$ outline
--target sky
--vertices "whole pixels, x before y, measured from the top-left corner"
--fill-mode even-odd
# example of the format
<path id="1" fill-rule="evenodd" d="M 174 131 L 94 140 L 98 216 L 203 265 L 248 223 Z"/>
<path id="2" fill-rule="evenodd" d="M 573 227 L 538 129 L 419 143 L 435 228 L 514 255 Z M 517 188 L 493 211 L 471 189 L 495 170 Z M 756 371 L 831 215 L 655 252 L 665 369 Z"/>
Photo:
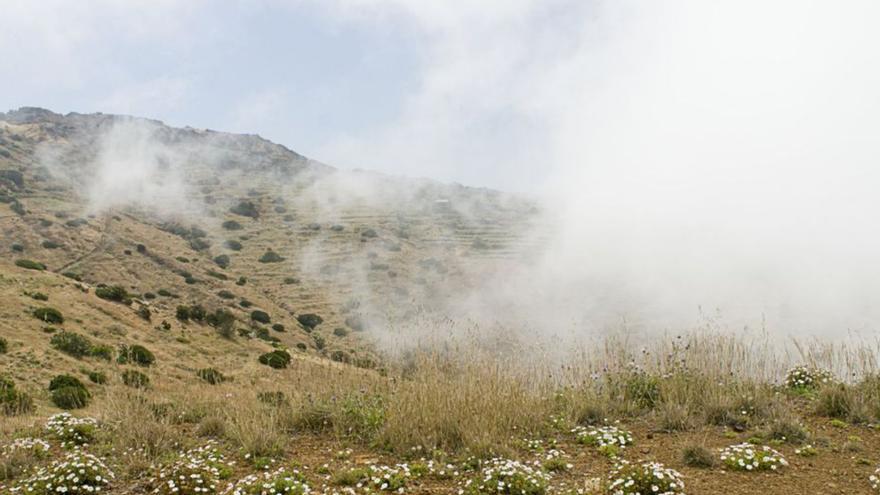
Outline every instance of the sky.
<path id="1" fill-rule="evenodd" d="M 59 111 L 124 113 L 159 119 L 169 124 L 258 134 L 327 164 L 534 194 L 544 200 L 559 234 L 548 244 L 546 262 L 522 280 L 527 286 L 542 276 L 546 295 L 604 295 L 571 304 L 600 305 L 611 297 L 632 306 L 656 306 L 660 314 L 694 313 L 696 307 L 731 307 L 759 323 L 769 314 L 789 332 L 808 326 L 825 329 L 877 328 L 880 321 L 880 238 L 875 219 L 880 203 L 880 3 L 875 1 L 735 0 L 606 1 L 592 0 L 257 0 L 3 1 L 0 25 L 0 109 L 31 105 Z"/>

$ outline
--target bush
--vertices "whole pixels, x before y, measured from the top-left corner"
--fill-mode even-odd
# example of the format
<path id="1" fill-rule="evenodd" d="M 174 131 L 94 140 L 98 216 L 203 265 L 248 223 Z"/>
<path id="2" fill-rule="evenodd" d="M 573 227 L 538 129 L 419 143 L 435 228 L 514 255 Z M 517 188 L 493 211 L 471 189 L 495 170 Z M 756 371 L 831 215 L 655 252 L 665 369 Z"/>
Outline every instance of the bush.
<path id="1" fill-rule="evenodd" d="M 49 391 L 53 391 L 58 389 L 68 387 L 79 388 L 86 389 L 85 385 L 77 378 L 70 375 L 64 374 L 55 376 L 50 382 L 48 389 Z"/>
<path id="2" fill-rule="evenodd" d="M 76 409 L 86 407 L 90 400 L 91 396 L 83 383 L 78 379 L 69 375 L 58 375 L 51 380 L 49 386 L 52 402 L 58 407 L 62 409 Z"/>
<path id="3" fill-rule="evenodd" d="M 32 260 L 24 259 L 18 259 L 15 263 L 16 266 L 28 269 L 42 271 L 48 267 L 42 263 L 37 262 Z"/>
<path id="4" fill-rule="evenodd" d="M 91 442 L 96 438 L 97 422 L 94 418 L 86 417 L 79 418 L 72 416 L 70 413 L 64 412 L 51 416 L 47 421 L 45 428 L 48 433 L 62 441 L 62 447 L 69 444 L 76 445 L 83 445 Z"/>
<path id="5" fill-rule="evenodd" d="M 1 337 L 0 338 L 0 354 L 6 354 L 8 351 L 8 342 L 5 338 Z"/>
<path id="6" fill-rule="evenodd" d="M 321 324 L 324 320 L 318 314 L 307 313 L 297 316 L 297 321 L 304 327 L 308 329 L 313 329 L 317 326 Z"/>
<path id="7" fill-rule="evenodd" d="M 150 381 L 148 376 L 143 373 L 139 371 L 133 370 L 125 370 L 121 375 L 123 383 L 127 386 L 135 388 L 146 388 L 149 384 Z"/>
<path id="8" fill-rule="evenodd" d="M 50 240 L 44 240 L 41 244 L 42 247 L 46 249 L 56 249 L 62 246 L 60 244 Z"/>
<path id="9" fill-rule="evenodd" d="M 90 356 L 102 359 L 109 361 L 113 359 L 113 350 L 111 346 L 105 345 L 93 345 L 89 353 Z"/>
<path id="10" fill-rule="evenodd" d="M 181 321 L 185 322 L 190 319 L 190 308 L 187 306 L 181 305 L 176 308 L 176 318 Z"/>
<path id="11" fill-rule="evenodd" d="M 259 361 L 260 363 L 271 367 L 277 369 L 287 368 L 291 361 L 291 357 L 290 354 L 282 350 L 275 350 L 264 354 L 259 357 Z"/>
<path id="12" fill-rule="evenodd" d="M 243 228 L 241 224 L 236 221 L 232 220 L 227 221 L 223 222 L 222 227 L 227 230 L 233 231 L 242 230 Z"/>
<path id="13" fill-rule="evenodd" d="M 92 355 L 93 345 L 89 339 L 77 333 L 67 331 L 63 331 L 52 336 L 50 343 L 52 347 L 73 357 L 80 358 L 87 356 Z"/>
<path id="14" fill-rule="evenodd" d="M 620 461 L 609 476 L 608 492 L 617 495 L 628 495 L 661 493 L 665 495 L 684 495 L 684 484 L 681 473 L 655 462 L 635 465 L 625 461 Z"/>
<path id="15" fill-rule="evenodd" d="M 226 381 L 226 377 L 220 372 L 214 368 L 206 368 L 198 370 L 197 375 L 200 378 L 210 384 L 213 385 L 222 383 Z"/>
<path id="16" fill-rule="evenodd" d="M 272 263 L 281 262 L 285 260 L 285 258 L 279 255 L 270 249 L 265 252 L 259 259 L 258 261 L 262 263 Z"/>
<path id="17" fill-rule="evenodd" d="M 271 328 L 275 331 L 278 332 L 285 332 L 285 328 L 283 324 L 278 323 L 274 323 Z"/>
<path id="18" fill-rule="evenodd" d="M 700 445 L 689 445 L 683 449 L 682 456 L 682 461 L 687 467 L 702 468 L 710 468 L 715 466 L 715 460 L 712 453 L 706 448 Z"/>
<path id="19" fill-rule="evenodd" d="M 67 271 L 62 273 L 62 276 L 66 277 L 79 282 L 82 282 L 82 276 L 74 272 Z"/>
<path id="20" fill-rule="evenodd" d="M 254 305 L 253 304 L 252 302 L 246 299 L 242 299 L 239 303 L 240 306 L 244 308 L 249 308 Z"/>
<path id="21" fill-rule="evenodd" d="M 28 294 L 32 299 L 40 301 L 48 301 L 49 297 L 45 294 L 40 292 L 34 292 L 36 293 L 32 293 Z"/>
<path id="22" fill-rule="evenodd" d="M 152 312 L 150 310 L 146 305 L 141 305 L 137 310 L 136 312 L 138 316 L 146 321 L 151 321 Z"/>
<path id="23" fill-rule="evenodd" d="M 330 358 L 332 361 L 344 363 L 350 363 L 351 360 L 349 355 L 345 352 L 341 350 L 337 350 L 330 353 Z"/>
<path id="24" fill-rule="evenodd" d="M 47 323 L 58 324 L 62 324 L 64 320 L 62 313 L 56 309 L 49 307 L 42 307 L 34 310 L 33 316 Z"/>
<path id="25" fill-rule="evenodd" d="M 340 327 L 338 327 L 333 330 L 333 334 L 338 337 L 345 337 L 348 335 L 348 331 L 344 328 Z"/>
<path id="26" fill-rule="evenodd" d="M 856 407 L 856 399 L 854 392 L 847 386 L 843 384 L 838 384 L 834 386 L 824 387 L 821 389 L 817 398 L 816 411 L 818 415 L 839 419 L 849 419 Z"/>
<path id="27" fill-rule="evenodd" d="M 236 281 L 236 285 L 241 286 L 242 286 L 246 285 L 247 281 L 247 278 L 243 276 L 240 276 L 238 280 Z"/>
<path id="28" fill-rule="evenodd" d="M 228 276 L 226 274 L 212 270 L 208 270 L 206 273 L 210 276 L 216 278 L 220 280 L 228 280 Z"/>
<path id="29" fill-rule="evenodd" d="M 270 316 L 266 312 L 259 310 L 255 310 L 251 312 L 251 320 L 266 324 L 270 323 Z"/>
<path id="30" fill-rule="evenodd" d="M 142 366 L 148 367 L 155 362 L 155 357 L 153 353 L 142 345 L 135 344 L 130 346 L 121 345 L 119 349 L 119 356 L 116 361 L 121 364 L 136 364 Z"/>
<path id="31" fill-rule="evenodd" d="M 96 384 L 105 384 L 107 381 L 107 377 L 106 373 L 99 371 L 90 371 L 88 375 L 89 380 Z"/>
<path id="32" fill-rule="evenodd" d="M 230 258 L 229 256 L 224 254 L 225 255 L 220 255 L 216 256 L 213 260 L 215 264 L 224 269 L 228 267 L 230 263 Z"/>
<path id="33" fill-rule="evenodd" d="M 231 292 L 227 290 L 220 290 L 216 295 L 222 299 L 227 299 L 227 300 L 236 298 L 235 297 L 235 295 Z"/>
<path id="34" fill-rule="evenodd" d="M 34 404 L 32 399 L 28 394 L 16 390 L 14 382 L 10 379 L 0 374 L 0 412 L 5 416 L 13 416 L 31 413 L 34 409 Z"/>
<path id="35" fill-rule="evenodd" d="M 228 249 L 235 251 L 240 251 L 243 247 L 243 246 L 239 241 L 235 240 L 229 240 L 225 241 L 224 246 Z"/>
<path id="36" fill-rule="evenodd" d="M 235 316 L 230 312 L 224 309 L 217 309 L 212 313 L 208 314 L 206 318 L 207 323 L 217 329 L 221 336 L 228 338 L 232 338 L 234 335 Z"/>
<path id="37" fill-rule="evenodd" d="M 98 297 L 106 300 L 128 304 L 131 302 L 131 298 L 124 287 L 117 285 L 112 286 L 100 286 L 95 289 L 95 295 Z"/>
<path id="38" fill-rule="evenodd" d="M 240 201 L 238 204 L 230 208 L 230 212 L 235 214 L 252 218 L 256 219 L 259 218 L 259 211 L 257 207 L 253 202 L 249 201 Z"/>

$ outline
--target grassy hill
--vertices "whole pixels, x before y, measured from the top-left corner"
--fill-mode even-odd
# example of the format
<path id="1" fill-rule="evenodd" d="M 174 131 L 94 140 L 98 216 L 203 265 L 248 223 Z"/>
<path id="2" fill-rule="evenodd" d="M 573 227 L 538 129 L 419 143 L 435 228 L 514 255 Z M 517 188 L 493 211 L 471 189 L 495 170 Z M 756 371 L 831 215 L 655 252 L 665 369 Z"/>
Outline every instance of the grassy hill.
<path id="1" fill-rule="evenodd" d="M 880 389 L 874 347 L 802 346 L 794 356 L 753 337 L 703 332 L 633 342 L 627 335 L 589 340 L 563 358 L 499 328 L 475 328 L 471 334 L 449 337 L 427 317 L 450 316 L 450 302 L 489 277 L 531 262 L 543 243 L 538 207 L 523 198 L 488 190 L 334 169 L 257 137 L 167 126 L 155 121 L 110 115 L 59 114 L 27 107 L 0 117 L 0 493 L 113 493 L 202 494 L 319 493 L 602 494 L 699 494 L 876 493 L 875 470 L 880 458 Z M 385 352 L 403 336 L 415 343 L 402 355 Z M 408 325 L 423 332 L 407 338 Z"/>

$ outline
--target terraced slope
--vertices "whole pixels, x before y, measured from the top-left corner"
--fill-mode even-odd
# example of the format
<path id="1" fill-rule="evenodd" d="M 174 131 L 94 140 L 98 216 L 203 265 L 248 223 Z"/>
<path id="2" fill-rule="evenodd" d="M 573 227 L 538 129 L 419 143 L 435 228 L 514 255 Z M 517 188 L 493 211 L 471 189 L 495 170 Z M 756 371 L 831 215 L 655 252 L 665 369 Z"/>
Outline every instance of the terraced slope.
<path id="1" fill-rule="evenodd" d="M 26 108 L 0 115 L 0 242 L 0 290 L 3 294 L 3 336 L 10 341 L 11 353 L 1 361 L 6 370 L 30 366 L 35 374 L 17 372 L 20 378 L 41 380 L 58 368 L 70 369 L 78 366 L 48 346 L 53 331 L 72 330 L 111 346 L 142 341 L 157 349 L 172 378 L 181 366 L 190 378 L 192 369 L 219 361 L 227 370 L 255 360 L 270 344 L 368 367 L 376 366 L 369 336 L 389 325 L 426 312 L 446 310 L 444 301 L 491 274 L 528 261 L 542 242 L 536 231 L 537 208 L 526 200 L 497 192 L 361 172 L 341 172 L 258 137 L 166 126 L 156 121 L 100 114 L 63 116 L 42 109 Z M 213 327 L 176 318 L 181 305 L 228 310 L 236 319 L 232 338 L 220 338 Z M 42 304 L 57 308 L 67 316 L 64 325 L 45 324 L 29 314 Z M 120 286 L 133 297 L 126 303 L 105 301 L 94 294 L 102 286 Z M 22 259 L 45 264 L 45 271 L 29 270 L 15 265 Z M 252 320 L 254 310 L 266 312 L 269 323 Z M 26 293 L 44 292 L 50 300 L 37 302 Z M 149 309 L 149 321 L 137 315 Z"/>

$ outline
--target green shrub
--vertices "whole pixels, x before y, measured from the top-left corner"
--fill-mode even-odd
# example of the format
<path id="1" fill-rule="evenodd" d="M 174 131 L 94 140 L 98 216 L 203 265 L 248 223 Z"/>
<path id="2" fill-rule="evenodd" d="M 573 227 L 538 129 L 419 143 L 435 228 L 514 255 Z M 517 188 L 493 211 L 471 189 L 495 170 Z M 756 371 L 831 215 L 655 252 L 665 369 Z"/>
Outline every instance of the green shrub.
<path id="1" fill-rule="evenodd" d="M 286 285 L 293 285 L 298 284 L 300 283 L 300 279 L 293 277 L 288 277 L 284 278 L 283 283 Z"/>
<path id="2" fill-rule="evenodd" d="M 236 281 L 236 285 L 240 286 L 244 286 L 247 282 L 247 278 L 243 276 L 240 276 L 238 280 Z"/>
<path id="3" fill-rule="evenodd" d="M 226 381 L 226 377 L 219 371 L 214 368 L 204 368 L 197 371 L 197 376 L 206 382 L 213 385 L 222 383 Z"/>
<path id="4" fill-rule="evenodd" d="M 62 313 L 56 309 L 49 307 L 43 307 L 33 310 L 33 316 L 47 323 L 58 324 L 62 324 L 64 320 Z"/>
<path id="5" fill-rule="evenodd" d="M 689 445 L 684 448 L 682 452 L 682 461 L 687 467 L 702 468 L 709 468 L 714 467 L 716 463 L 714 455 L 709 449 L 700 445 Z"/>
<path id="6" fill-rule="evenodd" d="M 95 289 L 95 295 L 100 298 L 111 301 L 125 303 L 127 304 L 131 302 L 131 298 L 124 287 L 117 285 L 112 286 L 100 286 Z"/>
<path id="7" fill-rule="evenodd" d="M 233 220 L 229 220 L 224 222 L 223 221 L 222 227 L 227 230 L 235 231 L 243 229 L 242 225 L 238 222 Z"/>
<path id="8" fill-rule="evenodd" d="M 16 390 L 14 382 L 10 379 L 0 374 L 0 413 L 6 416 L 13 416 L 27 414 L 34 410 L 34 406 L 33 399 L 27 394 Z"/>
<path id="9" fill-rule="evenodd" d="M 234 335 L 235 316 L 230 312 L 224 309 L 216 309 L 213 313 L 209 313 L 205 319 L 208 324 L 216 328 L 222 337 L 232 338 Z"/>
<path id="10" fill-rule="evenodd" d="M 82 408 L 87 406 L 91 397 L 84 384 L 78 379 L 70 375 L 58 375 L 51 380 L 49 386 L 52 402 L 59 408 L 68 410 Z"/>
<path id="11" fill-rule="evenodd" d="M 145 305 L 141 305 L 137 310 L 136 312 L 138 316 L 146 321 L 150 321 L 151 319 L 152 313 L 149 308 Z"/>
<path id="12" fill-rule="evenodd" d="M 156 291 L 159 296 L 166 297 L 176 297 L 173 293 L 168 290 L 163 288 Z"/>
<path id="13" fill-rule="evenodd" d="M 338 327 L 333 330 L 333 334 L 338 337 L 345 337 L 348 335 L 348 331 L 344 328 L 340 327 Z"/>
<path id="14" fill-rule="evenodd" d="M 249 201 L 241 201 L 236 205 L 230 208 L 230 212 L 239 215 L 249 217 L 256 219 L 259 218 L 259 210 L 253 202 Z"/>
<path id="15" fill-rule="evenodd" d="M 48 301 L 49 297 L 45 294 L 40 292 L 36 292 L 34 293 L 30 293 L 28 294 L 32 299 L 40 301 Z"/>
<path id="16" fill-rule="evenodd" d="M 251 301 L 250 301 L 246 299 L 242 299 L 239 303 L 240 306 L 244 308 L 248 308 L 254 305 L 253 304 Z"/>
<path id="17" fill-rule="evenodd" d="M 187 306 L 181 305 L 176 308 L 176 318 L 181 321 L 185 322 L 190 319 L 190 308 Z"/>
<path id="18" fill-rule="evenodd" d="M 228 267 L 230 263 L 230 258 L 229 256 L 224 254 L 225 255 L 220 255 L 216 256 L 213 260 L 215 264 L 224 269 Z"/>
<path id="19" fill-rule="evenodd" d="M 285 332 L 285 328 L 283 324 L 278 323 L 274 323 L 271 328 L 275 331 L 278 332 Z"/>
<path id="20" fill-rule="evenodd" d="M 113 359 L 113 350 L 111 346 L 105 345 L 93 345 L 89 352 L 91 356 L 109 361 Z"/>
<path id="21" fill-rule="evenodd" d="M 136 370 L 124 370 L 121 376 L 123 383 L 127 386 L 134 388 L 146 388 L 149 384 L 150 381 L 148 376 L 141 372 Z"/>
<path id="22" fill-rule="evenodd" d="M 68 387 L 81 388 L 86 389 L 85 385 L 77 378 L 71 375 L 65 374 L 61 374 L 63 375 L 58 375 L 52 378 L 49 385 L 48 390 L 53 391 L 62 388 Z"/>
<path id="23" fill-rule="evenodd" d="M 97 384 L 105 384 L 107 381 L 107 377 L 106 373 L 99 371 L 90 371 L 88 375 L 89 380 Z"/>
<path id="24" fill-rule="evenodd" d="M 625 381 L 625 399 L 629 402 L 633 403 L 642 408 L 651 409 L 655 407 L 660 401 L 660 383 L 657 377 L 641 372 L 636 372 L 628 376 Z"/>
<path id="25" fill-rule="evenodd" d="M 235 297 L 235 295 L 231 292 L 227 290 L 222 290 L 217 293 L 217 296 L 221 298 L 222 299 L 227 299 L 227 300 L 236 298 Z"/>
<path id="26" fill-rule="evenodd" d="M 225 241 L 224 246 L 228 249 L 235 251 L 240 251 L 243 247 L 243 246 L 240 241 L 234 240 L 229 240 Z"/>
<path id="27" fill-rule="evenodd" d="M 272 263 L 281 262 L 285 260 L 285 258 L 279 255 L 270 249 L 265 252 L 259 259 L 258 261 L 262 263 Z"/>
<path id="28" fill-rule="evenodd" d="M 62 273 L 62 276 L 80 282 L 82 281 L 82 276 L 74 272 L 67 271 Z"/>
<path id="29" fill-rule="evenodd" d="M 69 355 L 77 358 L 81 358 L 92 354 L 93 346 L 92 342 L 88 338 L 76 333 L 67 331 L 63 331 L 52 336 L 49 344 L 54 348 Z"/>
<path id="30" fill-rule="evenodd" d="M 46 249 L 56 249 L 62 246 L 60 244 L 50 240 L 44 240 L 41 244 L 42 247 Z"/>
<path id="31" fill-rule="evenodd" d="M 291 360 L 290 354 L 282 350 L 276 350 L 264 354 L 259 357 L 259 363 L 278 369 L 286 368 L 290 364 Z"/>
<path id="32" fill-rule="evenodd" d="M 346 363 L 350 363 L 351 360 L 349 355 L 345 352 L 341 350 L 337 350 L 332 352 L 330 356 L 331 360 L 338 362 Z"/>
<path id="33" fill-rule="evenodd" d="M 304 327 L 309 329 L 313 329 L 319 325 L 323 322 L 323 318 L 316 314 L 311 313 L 301 314 L 302 315 L 297 316 L 297 321 Z"/>
<path id="34" fill-rule="evenodd" d="M 42 271 L 46 269 L 46 265 L 32 260 L 24 259 L 19 259 L 14 263 L 18 266 L 27 269 Z"/>
<path id="35" fill-rule="evenodd" d="M 143 346 L 138 344 L 129 346 L 121 345 L 119 349 L 119 356 L 116 361 L 121 364 L 135 364 L 148 367 L 155 362 L 155 357 L 153 353 Z"/>
<path id="36" fill-rule="evenodd" d="M 8 351 L 8 342 L 5 338 L 1 337 L 0 338 L 0 354 L 6 354 Z"/>
<path id="37" fill-rule="evenodd" d="M 263 311 L 259 310 L 255 310 L 251 312 L 251 319 L 258 322 L 267 324 L 271 322 L 269 314 Z"/>

